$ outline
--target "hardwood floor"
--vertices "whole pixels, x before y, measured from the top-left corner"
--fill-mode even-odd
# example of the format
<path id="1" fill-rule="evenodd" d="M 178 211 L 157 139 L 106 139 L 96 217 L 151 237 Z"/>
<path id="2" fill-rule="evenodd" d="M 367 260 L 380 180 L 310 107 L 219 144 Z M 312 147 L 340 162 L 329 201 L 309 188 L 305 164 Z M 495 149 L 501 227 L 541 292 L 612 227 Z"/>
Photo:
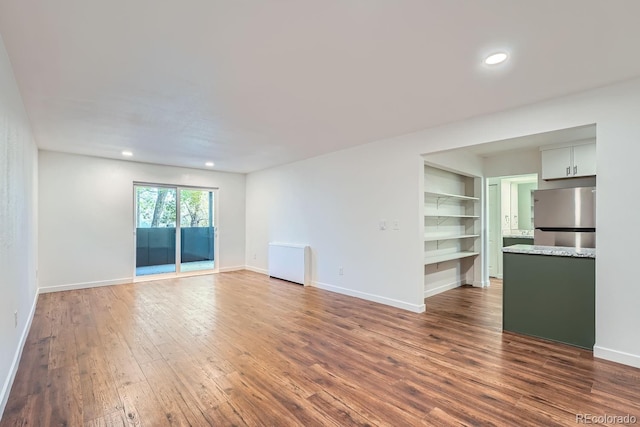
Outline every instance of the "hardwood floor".
<path id="1" fill-rule="evenodd" d="M 576 414 L 640 416 L 640 370 L 592 358 L 591 352 L 567 346 L 501 332 L 501 283 L 496 281 L 489 289 L 461 287 L 427 299 L 427 313 L 415 314 L 370 302 L 267 278 L 251 272 L 237 272 L 41 295 L 17 376 L 0 426 L 34 425 L 51 426 L 191 425 L 196 426 L 249 425 L 291 426 L 296 425 L 492 425 L 531 426 L 576 425 Z"/>

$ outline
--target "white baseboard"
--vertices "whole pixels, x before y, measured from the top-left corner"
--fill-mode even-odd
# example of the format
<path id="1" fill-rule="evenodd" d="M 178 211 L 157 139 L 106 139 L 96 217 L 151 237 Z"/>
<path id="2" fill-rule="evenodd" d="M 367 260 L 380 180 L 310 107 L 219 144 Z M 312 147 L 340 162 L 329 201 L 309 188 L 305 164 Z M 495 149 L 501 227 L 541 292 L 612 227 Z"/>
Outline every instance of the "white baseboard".
<path id="1" fill-rule="evenodd" d="M 426 309 L 425 304 L 413 304 L 377 295 L 340 287 L 319 282 L 312 282 L 311 286 L 337 293 L 350 296 L 391 306 L 417 313 L 422 313 Z"/>
<path id="2" fill-rule="evenodd" d="M 33 303 L 19 341 L 9 372 L 0 392 L 0 419 L 1 419 L 7 404 L 12 385 L 16 375 L 23 350 L 34 316 L 39 294 L 40 293 L 36 292 Z"/>
<path id="3" fill-rule="evenodd" d="M 88 282 L 72 284 L 64 285 L 60 285 L 44 287 L 39 287 L 39 293 L 46 293 L 64 291 L 81 289 L 97 287 L 124 284 L 133 283 L 133 277 L 128 277 L 126 278 L 117 279 L 102 281 Z"/>
<path id="4" fill-rule="evenodd" d="M 87 282 L 71 284 L 40 287 L 39 293 L 47 293 L 82 289 L 105 286 L 117 285 L 149 281 L 153 281 L 165 279 L 172 279 L 178 277 L 186 277 L 191 276 L 212 274 L 212 271 L 199 272 L 191 272 L 176 276 L 175 273 L 151 276 L 140 276 L 135 278 L 131 277 L 103 281 Z M 242 265 L 236 266 L 219 268 L 218 272 L 227 272 L 245 270 L 255 271 L 256 272 L 266 274 L 266 270 L 263 270 Z"/>
<path id="5" fill-rule="evenodd" d="M 640 355 L 637 355 L 606 348 L 595 345 L 593 351 L 594 357 L 595 357 L 615 362 L 633 367 L 640 368 Z"/>
<path id="6" fill-rule="evenodd" d="M 250 271 L 266 275 L 268 275 L 268 271 L 269 270 L 260 268 L 247 265 L 245 265 L 244 268 L 245 269 L 249 271 Z"/>
<path id="7" fill-rule="evenodd" d="M 425 288 L 424 293 L 424 298 L 427 298 L 446 291 L 452 289 L 456 288 L 460 286 L 465 282 L 461 281 L 456 281 L 451 283 L 436 287 L 436 288 L 431 289 L 427 290 Z"/>

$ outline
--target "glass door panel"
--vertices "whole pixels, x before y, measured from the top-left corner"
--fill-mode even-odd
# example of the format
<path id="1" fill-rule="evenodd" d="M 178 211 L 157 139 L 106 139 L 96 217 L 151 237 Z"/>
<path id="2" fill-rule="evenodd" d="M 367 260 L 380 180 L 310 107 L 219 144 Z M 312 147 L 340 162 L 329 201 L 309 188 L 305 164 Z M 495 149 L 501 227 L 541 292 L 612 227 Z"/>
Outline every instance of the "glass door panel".
<path id="1" fill-rule="evenodd" d="M 136 276 L 176 272 L 176 219 L 177 213 L 176 192 L 175 188 L 156 186 L 143 186 L 135 185 L 136 237 Z"/>
<path id="2" fill-rule="evenodd" d="M 213 190 L 190 189 L 180 188 L 180 271 L 184 272 L 208 270 L 214 270 L 214 243 L 215 227 L 214 204 L 214 194 Z"/>

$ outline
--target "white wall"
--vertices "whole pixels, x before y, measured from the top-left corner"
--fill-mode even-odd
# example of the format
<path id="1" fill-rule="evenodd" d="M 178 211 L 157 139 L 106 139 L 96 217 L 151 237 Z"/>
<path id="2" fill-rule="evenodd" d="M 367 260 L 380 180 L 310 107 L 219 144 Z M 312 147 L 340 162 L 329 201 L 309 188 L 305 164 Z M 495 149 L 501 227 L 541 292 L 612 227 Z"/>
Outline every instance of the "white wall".
<path id="1" fill-rule="evenodd" d="M 44 151 L 39 151 L 39 222 L 39 280 L 41 291 L 131 282 L 134 269 L 133 210 L 133 181 L 211 187 L 218 187 L 218 227 L 219 251 L 217 258 L 221 270 L 243 267 L 245 254 L 245 175 L 138 163 L 130 161 L 106 159 Z"/>
<path id="2" fill-rule="evenodd" d="M 250 174 L 247 179 L 247 262 L 257 271 L 266 271 L 268 264 L 267 255 L 268 243 L 274 241 L 309 244 L 312 252 L 312 285 L 416 311 L 423 310 L 422 245 L 423 223 L 419 219 L 419 199 L 423 176 L 423 160 L 418 154 L 408 159 L 403 150 L 389 150 L 386 144 L 370 144 L 365 146 L 337 152 L 305 161 Z M 379 230 L 380 220 L 387 220 L 387 230 Z M 400 230 L 393 230 L 392 222 L 398 220 Z M 340 266 L 344 268 L 344 275 L 338 275 Z"/>
<path id="3" fill-rule="evenodd" d="M 37 296 L 36 266 L 37 259 L 37 151 L 32 138 L 30 127 L 5 49 L 2 39 L 0 39 L 0 418 L 3 413 L 32 316 Z M 18 325 L 14 326 L 14 311 L 18 311 Z"/>
<path id="4" fill-rule="evenodd" d="M 425 162 L 440 168 L 464 175 L 470 176 L 483 177 L 484 159 L 470 152 L 457 150 L 450 150 L 446 151 L 430 154 L 424 156 Z"/>
<path id="5" fill-rule="evenodd" d="M 513 151 L 487 156 L 484 160 L 484 176 L 488 178 L 496 177 L 532 174 L 540 174 L 541 168 L 541 156 L 538 148 L 534 148 L 521 151 Z"/>
<path id="6" fill-rule="evenodd" d="M 247 260 L 257 269 L 267 269 L 266 249 L 268 241 L 277 240 L 310 244 L 314 252 L 314 281 L 325 288 L 413 309 L 419 308 L 423 302 L 421 292 L 421 226 L 424 220 L 420 219 L 422 154 L 596 123 L 597 129 L 598 195 L 597 219 L 596 355 L 640 367 L 640 338 L 636 330 L 640 322 L 640 311 L 637 306 L 640 296 L 633 259 L 637 252 L 635 240 L 628 237 L 629 230 L 634 230 L 640 205 L 634 173 L 640 153 L 640 79 L 491 115 L 484 116 L 366 145 L 297 163 L 250 174 L 247 179 Z M 379 218 L 401 219 L 401 231 L 377 231 Z M 344 265 L 345 276 L 337 276 L 338 265 Z"/>

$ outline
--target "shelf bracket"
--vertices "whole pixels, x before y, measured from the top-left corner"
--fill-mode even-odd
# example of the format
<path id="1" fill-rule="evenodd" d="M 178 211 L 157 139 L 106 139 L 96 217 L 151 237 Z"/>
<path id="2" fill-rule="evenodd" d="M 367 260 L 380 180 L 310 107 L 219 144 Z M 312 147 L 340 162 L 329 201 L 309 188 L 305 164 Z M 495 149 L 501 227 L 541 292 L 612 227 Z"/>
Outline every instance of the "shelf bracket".
<path id="1" fill-rule="evenodd" d="M 438 198 L 437 196 L 436 205 L 438 209 L 439 209 L 441 202 L 439 201 L 443 200 L 443 202 L 449 199 L 451 197 L 447 196 L 445 197 L 439 196 Z"/>

